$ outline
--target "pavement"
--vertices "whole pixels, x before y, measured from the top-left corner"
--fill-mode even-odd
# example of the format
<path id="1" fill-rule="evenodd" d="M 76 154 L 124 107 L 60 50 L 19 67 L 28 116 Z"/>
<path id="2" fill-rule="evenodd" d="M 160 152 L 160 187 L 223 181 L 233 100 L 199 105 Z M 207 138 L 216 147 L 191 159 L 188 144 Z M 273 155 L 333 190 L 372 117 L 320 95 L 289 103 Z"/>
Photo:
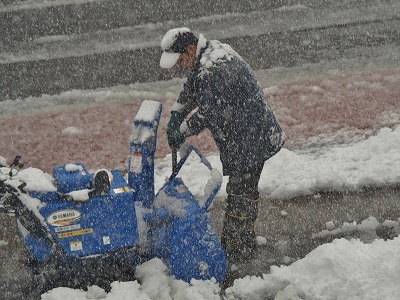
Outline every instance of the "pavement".
<path id="1" fill-rule="evenodd" d="M 47 94 L 54 94 L 73 89 L 92 89 L 139 82 L 166 80 L 184 75 L 176 70 L 160 70 L 158 63 L 161 52 L 159 45 L 164 33 L 172 27 L 187 26 L 211 39 L 218 39 L 229 44 L 246 59 L 255 70 L 288 67 L 347 59 L 363 58 L 368 61 L 381 56 L 388 49 L 394 53 L 399 53 L 400 4 L 394 0 L 382 2 L 349 1 L 345 0 L 329 3 L 314 0 L 290 1 L 198 1 L 186 3 L 179 12 L 173 9 L 175 1 L 153 1 L 136 4 L 126 0 L 100 1 L 82 1 L 62 5 L 63 1 L 56 5 L 30 5 L 23 9 L 18 6 L 6 6 L 0 11 L 4 39 L 0 41 L 0 100 Z"/>
<path id="2" fill-rule="evenodd" d="M 320 245 L 328 243 L 337 238 L 356 239 L 369 243 L 376 239 L 390 239 L 400 234 L 397 229 L 381 225 L 387 220 L 398 222 L 400 217 L 400 184 L 389 186 L 369 186 L 356 191 L 345 191 L 341 192 L 327 191 L 317 192 L 313 195 L 297 197 L 290 199 L 271 200 L 262 197 L 260 212 L 256 225 L 256 235 L 266 238 L 266 244 L 260 245 L 255 255 L 251 260 L 236 264 L 228 274 L 225 283 L 225 289 L 234 283 L 235 279 L 247 276 L 262 276 L 262 274 L 268 274 L 271 266 L 288 265 L 305 256 Z M 336 229 L 355 222 L 359 224 L 371 217 L 375 217 L 379 224 L 373 231 L 349 230 L 336 230 L 336 234 L 320 234 L 327 231 L 327 223 L 334 224 Z M 221 231 L 224 201 L 217 201 L 211 214 L 212 220 L 219 233 Z"/>
<path id="3" fill-rule="evenodd" d="M 224 288 L 231 286 L 235 279 L 247 276 L 260 276 L 268 274 L 271 266 L 288 265 L 305 256 L 321 244 L 330 242 L 336 238 L 356 238 L 368 243 L 378 238 L 383 239 L 390 239 L 398 235 L 397 231 L 382 225 L 385 220 L 398 221 L 400 214 L 400 184 L 389 186 L 369 186 L 357 191 L 345 191 L 341 192 L 329 191 L 321 191 L 309 196 L 303 196 L 290 199 L 269 199 L 262 197 L 259 216 L 256 225 L 256 234 L 266 240 L 265 244 L 260 245 L 252 259 L 235 265 L 228 273 L 224 284 Z M 23 244 L 17 232 L 14 217 L 0 214 L 1 239 L 8 244 L 0 247 L 0 294 L 8 300 L 27 299 L 36 300 L 38 296 L 30 294 L 32 281 L 30 270 L 26 267 L 27 259 Z M 327 229 L 327 222 L 333 222 L 338 229 L 345 224 L 354 222 L 358 224 L 371 217 L 376 218 L 380 225 L 373 232 L 353 231 L 343 231 L 337 234 L 317 236 L 321 232 Z M 218 234 L 220 234 L 225 206 L 223 199 L 216 199 L 210 213 L 211 220 Z"/>

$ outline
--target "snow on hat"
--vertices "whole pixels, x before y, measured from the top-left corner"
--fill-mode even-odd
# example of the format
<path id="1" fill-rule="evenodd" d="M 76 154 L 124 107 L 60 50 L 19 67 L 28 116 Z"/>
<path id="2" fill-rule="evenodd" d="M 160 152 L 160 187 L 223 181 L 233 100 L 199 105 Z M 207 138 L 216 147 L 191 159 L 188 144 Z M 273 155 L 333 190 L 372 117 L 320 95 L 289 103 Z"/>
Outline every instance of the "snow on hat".
<path id="1" fill-rule="evenodd" d="M 175 28 L 168 31 L 163 38 L 161 42 L 161 47 L 164 52 L 163 53 L 160 60 L 160 67 L 166 69 L 170 68 L 174 66 L 178 60 L 181 54 L 185 52 L 188 45 L 193 44 L 197 44 L 198 39 L 195 36 L 188 28 L 184 27 L 180 28 Z"/>

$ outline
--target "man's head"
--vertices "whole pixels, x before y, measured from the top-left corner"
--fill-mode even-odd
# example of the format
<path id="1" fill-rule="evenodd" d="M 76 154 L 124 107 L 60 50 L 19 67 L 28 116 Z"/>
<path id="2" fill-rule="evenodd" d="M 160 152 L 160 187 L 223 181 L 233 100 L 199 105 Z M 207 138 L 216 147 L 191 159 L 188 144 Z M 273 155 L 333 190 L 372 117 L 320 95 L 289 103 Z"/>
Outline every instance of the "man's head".
<path id="1" fill-rule="evenodd" d="M 175 28 L 168 31 L 163 38 L 161 42 L 161 47 L 163 51 L 160 61 L 160 67 L 165 69 L 170 68 L 177 64 L 179 68 L 185 70 L 189 70 L 193 68 L 195 63 L 197 46 L 198 39 L 196 37 L 188 28 L 183 27 L 181 28 Z"/>

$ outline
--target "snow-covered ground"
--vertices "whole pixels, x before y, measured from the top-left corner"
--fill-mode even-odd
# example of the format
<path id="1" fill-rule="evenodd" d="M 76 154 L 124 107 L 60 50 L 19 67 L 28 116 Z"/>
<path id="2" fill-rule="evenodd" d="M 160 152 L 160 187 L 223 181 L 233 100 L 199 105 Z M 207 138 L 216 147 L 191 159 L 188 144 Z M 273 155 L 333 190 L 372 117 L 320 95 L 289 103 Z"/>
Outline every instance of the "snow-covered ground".
<path id="1" fill-rule="evenodd" d="M 114 282 L 111 290 L 108 294 L 96 286 L 90 287 L 88 291 L 76 290 L 60 287 L 42 295 L 43 300 L 88 299 L 113 299 L 117 300 L 136 299 L 222 299 L 277 299 L 398 299 L 400 295 L 400 262 L 399 258 L 400 236 L 391 240 L 375 240 L 369 244 L 357 239 L 336 239 L 331 243 L 320 246 L 303 258 L 287 266 L 273 266 L 268 274 L 261 277 L 249 276 L 236 280 L 233 286 L 227 289 L 224 296 L 220 296 L 220 286 L 214 281 L 193 281 L 189 284 L 170 277 L 166 266 L 158 259 L 154 259 L 139 266 L 136 271 L 137 282 Z M 313 194 L 317 190 L 332 189 L 336 190 L 355 189 L 367 185 L 386 185 L 400 182 L 400 152 L 400 125 L 392 129 L 383 128 L 375 135 L 364 140 L 344 145 L 337 145 L 316 153 L 291 151 L 285 148 L 267 163 L 261 178 L 260 188 L 261 194 L 282 199 L 299 195 Z M 204 168 L 194 155 L 188 161 L 180 174 L 194 194 L 201 196 L 210 173 Z M 376 229 L 377 223 L 373 217 L 359 224 L 346 224 L 340 228 L 329 227 L 316 235 L 338 234 L 349 230 L 365 232 Z M 156 161 L 156 190 L 160 187 L 171 172 L 170 163 L 172 157 L 168 156 Z M 217 155 L 209 155 L 208 158 L 215 168 L 222 169 Z M 399 219 L 391 222 L 386 222 L 385 226 L 393 227 L 400 233 Z M 0 247 L 7 247 L 7 243 L 0 243 Z M 220 193 L 221 197 L 225 193 L 223 188 Z"/>
<path id="2" fill-rule="evenodd" d="M 171 278 L 165 265 L 157 258 L 138 267 L 136 276 L 139 281 L 113 283 L 111 292 L 107 293 L 96 287 L 90 287 L 88 291 L 58 288 L 41 296 L 43 300 L 80 299 L 218 299 L 224 297 L 231 299 L 392 299 L 400 298 L 400 263 L 398 251 L 400 244 L 400 236 L 392 240 L 378 240 L 368 243 L 356 239 L 352 240 L 340 239 L 318 247 L 304 258 L 295 262 L 288 266 L 273 266 L 268 274 L 258 277 L 246 277 L 236 280 L 233 286 L 227 289 L 224 296 L 220 296 L 220 287 L 213 281 L 192 281 L 191 285 Z M 284 149 L 266 163 L 260 182 L 260 192 L 266 197 L 283 199 L 300 195 L 312 195 L 315 191 L 331 189 L 340 191 L 346 189 L 357 189 L 367 185 L 387 185 L 400 183 L 400 152 L 400 126 L 396 125 L 390 128 L 384 127 L 371 136 L 316 149 L 307 148 L 294 150 Z M 195 157 L 191 157 L 180 174 L 194 194 L 201 196 L 209 175 L 206 169 L 200 167 L 200 163 Z M 171 155 L 164 156 L 156 161 L 156 190 L 158 190 L 171 172 Z M 331 228 L 333 234 L 349 229 L 363 231 L 376 227 L 376 222 L 373 218 L 361 224 L 346 224 L 341 228 Z M 220 170 L 221 166 L 218 155 L 209 154 L 208 158 L 214 167 Z M 399 225 L 398 219 L 386 224 L 398 229 Z M 219 195 L 223 198 L 225 191 L 226 177 Z M 7 243 L 0 243 L 0 247 L 7 247 Z M 330 234 L 325 231 L 319 235 Z"/>
<path id="3" fill-rule="evenodd" d="M 281 199 L 304 195 L 312 195 L 321 190 L 356 190 L 365 186 L 382 186 L 400 183 L 400 99 L 398 89 L 400 84 L 398 47 L 371 47 L 373 61 L 364 59 L 363 50 L 358 58 L 350 60 L 345 59 L 288 68 L 261 70 L 256 73 L 289 137 L 286 147 L 265 164 L 259 187 L 263 197 Z M 111 292 L 107 293 L 99 288 L 91 287 L 86 291 L 60 287 L 41 296 L 43 300 L 80 299 L 178 299 L 274 299 L 278 300 L 315 299 L 358 299 L 400 299 L 400 236 L 390 240 L 367 241 L 355 239 L 338 239 L 318 247 L 305 257 L 287 266 L 274 265 L 267 275 L 237 279 L 221 296 L 221 287 L 213 281 L 192 281 L 190 285 L 170 277 L 166 266 L 157 258 L 137 267 L 136 282 L 113 282 Z M 37 167 L 69 162 L 84 159 L 88 168 L 97 168 L 101 165 L 120 167 L 126 165 L 127 140 L 133 115 L 142 99 L 163 101 L 167 113 L 183 84 L 181 78 L 166 82 L 157 82 L 83 91 L 70 91 L 59 94 L 0 102 L 0 124 L 7 129 L 0 132 L 0 154 L 8 158 L 19 151 Z M 261 31 L 275 25 L 268 22 L 263 11 L 248 16 L 240 15 L 217 16 L 209 23 L 213 26 L 204 28 L 208 38 L 224 38 L 237 35 L 238 27 L 228 25 L 244 19 L 249 20 L 249 26 Z M 181 175 L 193 193 L 200 196 L 208 179 L 208 172 L 199 167 L 199 162 L 191 158 Z M 171 160 L 165 138 L 165 114 L 159 132 L 161 153 L 156 162 L 156 191 L 171 172 Z M 335 235 L 339 232 L 372 230 L 378 225 L 373 217 L 359 224 L 345 224 L 338 228 L 328 221 L 326 229 L 315 236 Z M 130 35 L 133 29 L 146 31 L 152 37 L 149 44 L 154 44 L 162 35 L 165 28 L 177 23 L 153 24 L 138 28 L 123 28 L 113 34 Z M 368 21 L 380 16 L 390 18 L 398 16 L 398 1 L 387 1 L 390 5 L 377 6 L 377 10 L 364 15 L 359 21 Z M 334 15 L 324 19 L 302 18 L 302 26 L 337 23 L 337 17 L 341 17 L 344 23 L 349 22 L 360 11 L 355 9 L 344 15 Z M 40 49 L 32 54 L 32 45 L 19 53 L 1 53 L 1 61 L 16 61 L 34 57 L 48 56 L 50 52 Z M 74 52 L 72 40 L 83 37 L 53 37 L 55 44 L 62 43 L 62 55 Z M 208 158 L 216 169 L 222 169 L 214 146 L 208 146 Z M 133 41 L 128 39 L 124 45 L 118 44 L 118 48 L 142 47 L 148 45 L 146 39 Z M 95 46 L 94 51 L 115 47 L 104 34 Z M 400 234 L 399 219 L 383 223 Z M 287 13 L 289 23 L 277 25 L 287 28 L 299 26 Z M 214 29 L 219 21 L 233 28 L 228 31 Z M 312 17 L 313 12 L 302 6 L 294 9 Z M 226 177 L 218 197 L 223 199 L 225 194 Z M 207 22 L 202 19 L 191 22 L 194 27 Z M 203 136 L 197 142 L 209 144 L 209 137 Z M 9 247 L 7 242 L 0 240 L 0 247 Z M 50 54 L 57 57 L 59 48 L 55 48 Z M 264 18 L 261 28 L 254 22 Z M 39 43 L 53 38 L 45 37 Z M 115 132 L 110 129 L 120 126 Z"/>

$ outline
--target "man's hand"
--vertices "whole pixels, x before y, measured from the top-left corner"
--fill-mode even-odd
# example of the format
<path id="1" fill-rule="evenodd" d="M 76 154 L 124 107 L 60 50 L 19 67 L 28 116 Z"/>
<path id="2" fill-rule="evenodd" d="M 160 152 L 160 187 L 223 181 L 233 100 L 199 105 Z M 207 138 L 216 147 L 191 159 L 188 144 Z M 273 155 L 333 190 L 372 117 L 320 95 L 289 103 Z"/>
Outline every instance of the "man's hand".
<path id="1" fill-rule="evenodd" d="M 171 148 L 178 149 L 179 149 L 184 142 L 186 138 L 180 131 L 180 126 L 184 119 L 182 115 L 178 112 L 176 111 L 172 111 L 170 120 L 167 126 L 167 132 L 168 142 Z"/>
<path id="2" fill-rule="evenodd" d="M 168 136 L 168 142 L 171 148 L 175 149 L 179 149 L 185 141 L 186 137 L 182 134 L 180 133 L 179 128 L 178 130 L 169 135 Z"/>

